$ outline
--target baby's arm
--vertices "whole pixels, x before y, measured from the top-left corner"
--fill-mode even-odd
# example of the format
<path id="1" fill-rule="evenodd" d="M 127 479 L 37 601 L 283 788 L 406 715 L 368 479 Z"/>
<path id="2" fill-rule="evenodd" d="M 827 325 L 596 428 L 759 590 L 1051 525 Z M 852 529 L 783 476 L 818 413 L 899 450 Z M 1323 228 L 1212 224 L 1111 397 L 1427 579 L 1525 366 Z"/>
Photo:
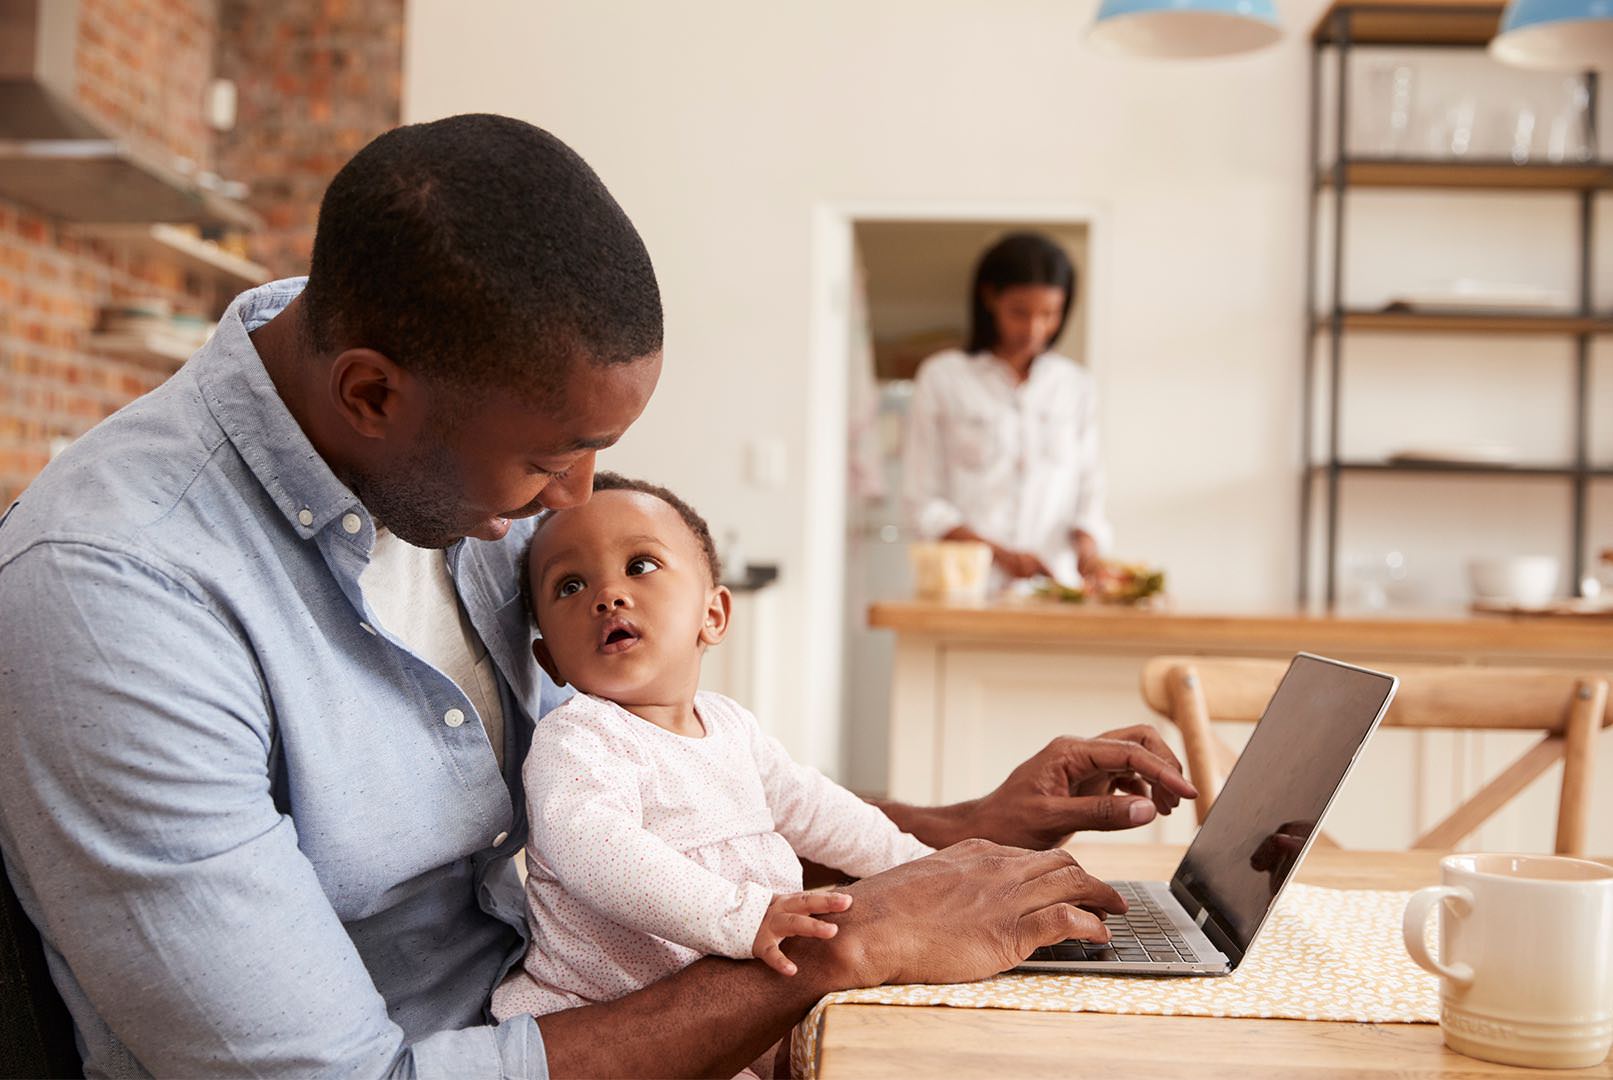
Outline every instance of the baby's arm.
<path id="1" fill-rule="evenodd" d="M 817 770 L 795 762 L 777 739 L 763 733 L 749 712 L 734 704 L 750 727 L 753 752 L 777 829 L 801 857 L 862 878 L 932 853 L 933 849 L 901 830 L 879 810 L 827 778 Z"/>
<path id="2" fill-rule="evenodd" d="M 530 852 L 572 897 L 620 924 L 706 953 L 746 959 L 768 946 L 778 961 L 789 964 L 776 949 L 779 938 L 791 934 L 831 937 L 835 928 L 786 903 L 799 894 L 780 897 L 757 883 L 736 884 L 705 869 L 644 828 L 633 740 L 586 715 L 586 709 L 552 713 L 541 723 L 525 768 L 531 826 Z M 818 907 L 814 911 L 844 910 L 844 906 Z M 785 969 L 769 955 L 766 960 L 781 971 Z"/>

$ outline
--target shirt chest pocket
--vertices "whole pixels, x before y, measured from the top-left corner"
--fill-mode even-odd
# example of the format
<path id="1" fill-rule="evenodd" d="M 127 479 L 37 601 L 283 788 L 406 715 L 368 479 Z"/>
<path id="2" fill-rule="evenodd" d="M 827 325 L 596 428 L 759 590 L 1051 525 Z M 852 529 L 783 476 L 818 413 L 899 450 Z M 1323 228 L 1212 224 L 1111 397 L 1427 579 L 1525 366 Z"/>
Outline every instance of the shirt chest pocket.
<path id="1" fill-rule="evenodd" d="M 1078 440 L 1077 424 L 1069 414 L 1063 411 L 1046 410 L 1033 413 L 1028 422 L 1029 448 L 1036 459 L 1046 464 L 1062 464 L 1072 462 L 1077 454 Z"/>
<path id="2" fill-rule="evenodd" d="M 964 467 L 973 470 L 986 469 L 997 463 L 1007 452 L 1002 424 L 985 413 L 958 412 L 949 418 L 946 436 L 948 457 Z"/>

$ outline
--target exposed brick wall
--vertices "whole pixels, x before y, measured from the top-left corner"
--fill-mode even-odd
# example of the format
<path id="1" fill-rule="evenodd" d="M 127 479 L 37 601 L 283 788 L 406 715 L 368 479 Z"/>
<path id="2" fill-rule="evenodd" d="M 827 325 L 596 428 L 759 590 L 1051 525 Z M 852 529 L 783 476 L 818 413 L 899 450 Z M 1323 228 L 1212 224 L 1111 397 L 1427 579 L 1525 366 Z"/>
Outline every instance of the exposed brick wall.
<path id="1" fill-rule="evenodd" d="M 249 202 L 269 224 L 251 243 L 250 252 L 279 276 L 305 270 L 319 198 L 334 171 L 372 136 L 398 123 L 405 0 L 80 0 L 77 97 L 111 130 L 157 144 L 230 178 L 251 182 Z M 136 257 L 119 247 L 77 237 L 70 228 L 0 198 L 0 510 L 10 503 L 45 465 L 54 441 L 74 438 L 127 402 L 162 383 L 173 367 L 94 353 L 86 344 L 103 307 L 136 298 L 161 296 L 182 311 L 216 316 L 211 288 L 158 257 Z M 239 82 L 240 109 L 236 130 L 219 140 L 202 122 L 202 96 L 214 72 Z"/>
<path id="2" fill-rule="evenodd" d="M 160 384 L 172 370 L 171 366 L 94 353 L 86 344 L 104 306 L 136 298 L 161 297 L 180 311 L 209 315 L 210 289 L 169 264 L 75 236 L 70 227 L 0 199 L 0 509 L 9 504 L 46 463 L 55 440 L 71 440 L 127 402 Z M 212 159 L 212 140 L 200 114 L 204 89 L 212 75 L 217 0 L 80 0 L 75 97 L 111 131 L 165 148 L 208 168 Z"/>
<path id="3" fill-rule="evenodd" d="M 75 46 L 77 101 L 114 132 L 165 148 L 207 170 L 213 157 L 212 131 L 204 123 L 201 105 L 213 73 L 218 0 L 79 0 L 79 26 Z"/>
<path id="4" fill-rule="evenodd" d="M 67 234 L 56 222 L 0 201 L 0 508 L 10 503 L 45 464 L 55 439 L 72 439 L 132 399 L 162 383 L 173 367 L 92 353 L 86 346 L 86 336 L 95 328 L 102 306 L 138 297 L 161 297 L 175 304 L 176 310 L 202 311 L 201 293 L 176 269 Z"/>
<path id="5" fill-rule="evenodd" d="M 248 252 L 278 277 L 306 273 L 320 198 L 334 173 L 368 141 L 400 122 L 404 0 L 222 0 L 218 49 L 218 73 L 237 82 L 238 124 L 219 139 L 219 173 L 250 184 L 249 205 L 265 218 L 267 228 L 249 238 Z"/>

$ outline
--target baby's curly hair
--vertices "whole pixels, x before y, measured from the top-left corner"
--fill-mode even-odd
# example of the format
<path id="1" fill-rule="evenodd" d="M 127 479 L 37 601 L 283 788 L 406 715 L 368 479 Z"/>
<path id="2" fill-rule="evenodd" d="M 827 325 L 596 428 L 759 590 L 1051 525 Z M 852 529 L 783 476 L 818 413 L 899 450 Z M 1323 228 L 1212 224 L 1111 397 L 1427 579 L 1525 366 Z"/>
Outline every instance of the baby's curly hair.
<path id="1" fill-rule="evenodd" d="M 667 488 L 642 480 L 625 477 L 613 472 L 603 471 L 595 473 L 592 489 L 595 493 L 612 490 L 623 490 L 647 494 L 666 503 L 678 514 L 696 538 L 708 567 L 712 584 L 721 583 L 721 563 L 711 531 L 703 517 L 681 498 Z"/>
<path id="2" fill-rule="evenodd" d="M 602 471 L 594 474 L 592 492 L 620 490 L 647 494 L 664 502 L 676 512 L 693 534 L 698 543 L 708 568 L 712 585 L 721 583 L 721 563 L 709 526 L 702 516 L 685 501 L 667 488 L 642 480 L 625 477 L 614 472 Z M 537 534 L 552 517 L 555 512 L 549 512 L 540 517 L 520 561 L 520 581 L 521 593 L 529 610 L 532 606 L 532 584 L 530 578 L 530 553 Z"/>

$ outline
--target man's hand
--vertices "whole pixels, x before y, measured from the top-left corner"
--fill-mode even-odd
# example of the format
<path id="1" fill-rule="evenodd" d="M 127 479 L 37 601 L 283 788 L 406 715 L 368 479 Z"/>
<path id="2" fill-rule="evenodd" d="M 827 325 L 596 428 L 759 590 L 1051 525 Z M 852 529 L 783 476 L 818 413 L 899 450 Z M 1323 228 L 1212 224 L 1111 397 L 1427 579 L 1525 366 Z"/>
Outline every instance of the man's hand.
<path id="1" fill-rule="evenodd" d="M 1045 849 L 1062 846 L 1077 830 L 1122 830 L 1152 821 L 1157 813 L 1169 814 L 1182 798 L 1195 798 L 1198 792 L 1182 775 L 1180 763 L 1158 732 L 1145 724 L 1104 733 L 1096 738 L 1060 737 L 1013 771 L 1000 787 L 981 799 L 930 809 L 882 801 L 874 803 L 903 829 L 933 847 L 944 847 L 963 839 L 976 837 L 1024 848 Z"/>
<path id="2" fill-rule="evenodd" d="M 1073 938 L 1102 942 L 1110 938 L 1102 914 L 1125 912 L 1126 904 L 1112 888 L 1087 874 L 1067 851 L 1035 852 L 971 840 L 846 887 L 856 900 L 850 912 L 832 917 L 841 931 L 831 948 L 854 959 L 855 984 L 967 982 L 1012 968 L 1038 947 Z"/>
<path id="3" fill-rule="evenodd" d="M 798 970 L 796 964 L 782 953 L 779 945 L 785 938 L 795 936 L 829 939 L 836 935 L 838 928 L 835 924 L 813 917 L 822 914 L 844 912 L 852 905 L 853 898 L 845 892 L 799 892 L 776 895 L 769 905 L 758 929 L 751 954 L 785 976 L 794 976 Z"/>

